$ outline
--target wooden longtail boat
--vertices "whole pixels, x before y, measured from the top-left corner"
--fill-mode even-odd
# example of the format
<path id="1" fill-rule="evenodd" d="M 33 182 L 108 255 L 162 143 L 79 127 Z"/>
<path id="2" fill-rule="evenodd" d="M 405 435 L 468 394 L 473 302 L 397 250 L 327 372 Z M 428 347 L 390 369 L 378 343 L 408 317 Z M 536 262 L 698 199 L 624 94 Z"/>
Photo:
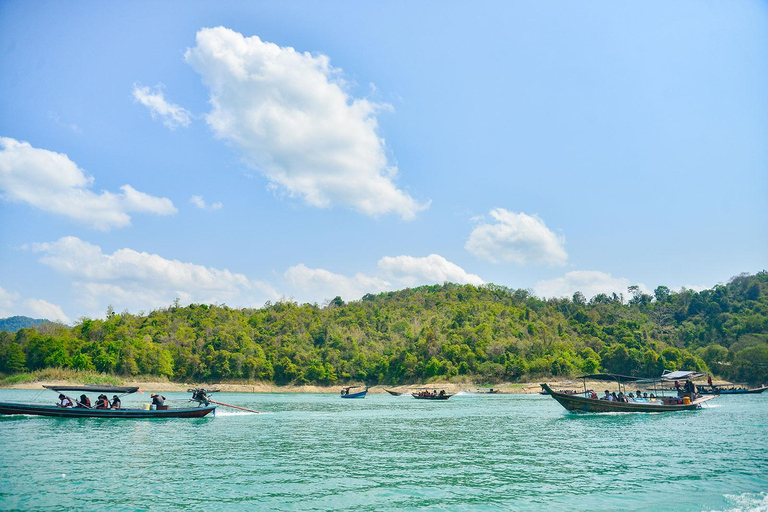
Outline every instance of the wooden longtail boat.
<path id="1" fill-rule="evenodd" d="M 471 394 L 498 394 L 499 390 L 498 389 L 490 388 L 478 388 L 474 390 L 465 390 L 464 393 Z"/>
<path id="2" fill-rule="evenodd" d="M 433 393 L 425 392 L 415 393 L 411 393 L 412 397 L 417 399 L 428 400 L 447 400 L 454 395 L 444 393 L 442 390 L 440 393 Z"/>
<path id="3" fill-rule="evenodd" d="M 704 395 L 719 395 L 742 394 L 758 394 L 762 393 L 768 389 L 768 386 L 764 386 L 757 388 L 739 388 L 729 389 L 727 388 L 723 389 L 717 386 L 712 387 L 698 386 L 698 393 Z"/>
<path id="4" fill-rule="evenodd" d="M 570 411 L 589 412 L 667 412 L 699 409 L 703 403 L 716 397 L 712 396 L 698 397 L 688 403 L 668 403 L 670 396 L 667 402 L 661 400 L 655 401 L 623 402 L 618 402 L 589 398 L 577 395 L 570 395 L 553 391 L 546 383 L 541 383 L 542 389 L 556 400 L 565 408 Z"/>
<path id="5" fill-rule="evenodd" d="M 396 392 L 398 391 L 389 390 L 385 388 L 384 391 L 385 391 L 389 394 L 395 396 L 401 396 L 405 394 L 405 392 Z"/>
<path id="6" fill-rule="evenodd" d="M 341 398 L 364 398 L 367 394 L 369 388 L 367 386 L 363 391 L 352 393 L 351 394 L 349 390 L 361 387 L 362 386 L 349 386 L 341 389 Z"/>
<path id="7" fill-rule="evenodd" d="M 188 407 L 177 407 L 159 406 L 155 409 L 135 408 L 101 409 L 87 406 L 74 399 L 67 397 L 77 407 L 63 407 L 56 405 L 14 402 L 0 402 L 0 414 L 11 415 L 32 415 L 58 417 L 77 417 L 121 419 L 188 418 L 202 417 L 216 410 L 216 406 L 209 403 L 207 398 L 204 394 L 190 401 L 198 402 L 196 406 Z M 77 386 L 64 385 L 60 386 L 42 386 L 48 389 L 64 394 L 73 391 L 97 393 L 113 393 L 119 395 L 126 395 L 139 391 L 139 387 L 95 386 L 89 385 Z"/>

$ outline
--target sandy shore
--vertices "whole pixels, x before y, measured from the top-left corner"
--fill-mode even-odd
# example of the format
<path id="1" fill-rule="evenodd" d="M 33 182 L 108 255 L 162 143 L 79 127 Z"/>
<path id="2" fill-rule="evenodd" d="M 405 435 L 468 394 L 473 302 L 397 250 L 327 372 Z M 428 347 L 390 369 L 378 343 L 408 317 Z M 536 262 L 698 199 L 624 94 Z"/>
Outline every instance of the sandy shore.
<path id="1" fill-rule="evenodd" d="M 226 383 L 180 383 L 164 381 L 133 381 L 127 380 L 121 385 L 126 386 L 137 386 L 143 391 L 185 392 L 189 389 L 198 387 L 215 388 L 222 392 L 247 393 L 338 393 L 343 385 L 325 386 L 308 385 L 296 386 L 281 386 L 263 383 L 246 384 Z M 463 391 L 473 391 L 481 387 L 487 388 L 487 385 L 443 382 L 442 383 L 417 384 L 401 386 L 389 386 L 379 385 L 369 388 L 370 394 L 385 393 L 385 388 L 400 392 L 408 392 L 422 388 L 440 390 L 444 390 L 448 393 L 453 394 Z M 542 390 L 538 381 L 526 383 L 502 383 L 492 386 L 494 390 L 499 390 L 499 394 L 536 394 Z M 52 380 L 48 381 L 34 381 L 15 384 L 0 387 L 6 389 L 40 389 L 44 385 L 73 385 L 73 382 L 61 380 Z M 570 380 L 553 380 L 546 381 L 555 391 L 571 390 L 582 391 L 584 386 L 582 381 Z M 601 396 L 604 390 L 618 391 L 617 384 L 597 381 L 587 381 L 587 388 L 595 390 Z M 724 381 L 715 381 L 715 385 L 729 385 Z M 631 384 L 628 390 L 632 391 L 636 388 Z"/>
<path id="2" fill-rule="evenodd" d="M 246 384 L 224 383 L 183 383 L 156 381 L 133 381 L 127 380 L 121 385 L 128 386 L 138 386 L 143 391 L 185 392 L 189 389 L 198 387 L 215 388 L 223 392 L 260 393 L 338 393 L 343 385 L 325 386 L 308 385 L 294 386 L 280 386 L 263 383 Z M 417 384 L 402 386 L 387 386 L 379 385 L 369 388 L 369 393 L 374 394 L 379 393 L 384 394 L 386 389 L 402 392 L 409 392 L 420 388 L 444 390 L 448 393 L 453 394 L 463 391 L 472 391 L 489 385 L 466 383 L 437 382 L 426 384 Z M 538 382 L 529 383 L 503 383 L 492 386 L 494 390 L 498 390 L 502 394 L 534 394 L 540 392 L 541 388 Z M 34 381 L 15 384 L 0 387 L 7 389 L 40 389 L 44 385 L 71 385 L 75 383 L 62 380 L 53 380 L 49 381 Z M 559 381 L 552 380 L 548 383 L 555 389 L 583 389 L 583 383 L 571 380 Z M 605 386 L 603 382 L 598 387 Z"/>

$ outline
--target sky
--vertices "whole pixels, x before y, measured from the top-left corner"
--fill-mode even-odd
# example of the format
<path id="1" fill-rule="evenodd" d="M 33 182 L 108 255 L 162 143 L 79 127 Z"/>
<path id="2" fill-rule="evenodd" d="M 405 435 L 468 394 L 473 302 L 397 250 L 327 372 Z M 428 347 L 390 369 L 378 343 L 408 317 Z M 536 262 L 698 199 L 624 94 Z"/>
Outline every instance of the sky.
<path id="1" fill-rule="evenodd" d="M 103 318 L 108 310 L 140 314 L 179 303 L 225 304 L 239 309 L 282 300 L 323 304 L 338 295 L 347 302 L 372 293 L 447 282 L 528 289 L 541 298 L 626 292 L 633 284 L 650 293 L 659 285 L 699 290 L 768 268 L 768 8 L 765 1 L 613 1 L 235 2 L 0 2 L 0 317 L 22 315 L 74 324 L 84 317 Z"/>

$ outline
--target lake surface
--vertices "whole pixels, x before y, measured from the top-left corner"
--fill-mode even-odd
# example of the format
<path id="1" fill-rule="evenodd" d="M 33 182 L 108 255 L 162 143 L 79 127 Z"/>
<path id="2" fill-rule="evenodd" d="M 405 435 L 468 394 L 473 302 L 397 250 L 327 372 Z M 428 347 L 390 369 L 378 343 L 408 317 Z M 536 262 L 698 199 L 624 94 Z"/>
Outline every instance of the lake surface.
<path id="1" fill-rule="evenodd" d="M 407 396 L 371 395 L 361 400 L 343 400 L 333 394 L 216 394 L 218 400 L 264 411 L 260 416 L 219 407 L 214 418 L 154 420 L 61 419 L 25 416 L 0 416 L 0 509 L 32 510 L 297 510 L 301 511 L 456 510 L 608 510 L 708 511 L 768 510 L 768 394 L 718 397 L 700 411 L 659 414 L 627 413 L 599 414 L 570 414 L 550 397 L 535 395 L 457 395 L 446 402 L 420 401 Z M 55 401 L 54 392 L 1 390 L 0 400 Z M 125 397 L 124 406 L 148 400 L 147 395 Z M 188 398 L 188 394 L 164 393 L 167 398 Z"/>

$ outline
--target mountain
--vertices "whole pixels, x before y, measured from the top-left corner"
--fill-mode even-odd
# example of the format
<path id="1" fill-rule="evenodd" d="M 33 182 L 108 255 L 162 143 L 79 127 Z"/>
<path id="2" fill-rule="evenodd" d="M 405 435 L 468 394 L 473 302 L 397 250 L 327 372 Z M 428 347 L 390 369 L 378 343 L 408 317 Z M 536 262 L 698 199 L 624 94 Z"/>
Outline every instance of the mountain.
<path id="1" fill-rule="evenodd" d="M 8 318 L 0 319 L 0 331 L 5 331 L 14 333 L 20 329 L 29 328 L 49 321 L 45 319 L 36 319 L 24 316 L 14 316 Z"/>

